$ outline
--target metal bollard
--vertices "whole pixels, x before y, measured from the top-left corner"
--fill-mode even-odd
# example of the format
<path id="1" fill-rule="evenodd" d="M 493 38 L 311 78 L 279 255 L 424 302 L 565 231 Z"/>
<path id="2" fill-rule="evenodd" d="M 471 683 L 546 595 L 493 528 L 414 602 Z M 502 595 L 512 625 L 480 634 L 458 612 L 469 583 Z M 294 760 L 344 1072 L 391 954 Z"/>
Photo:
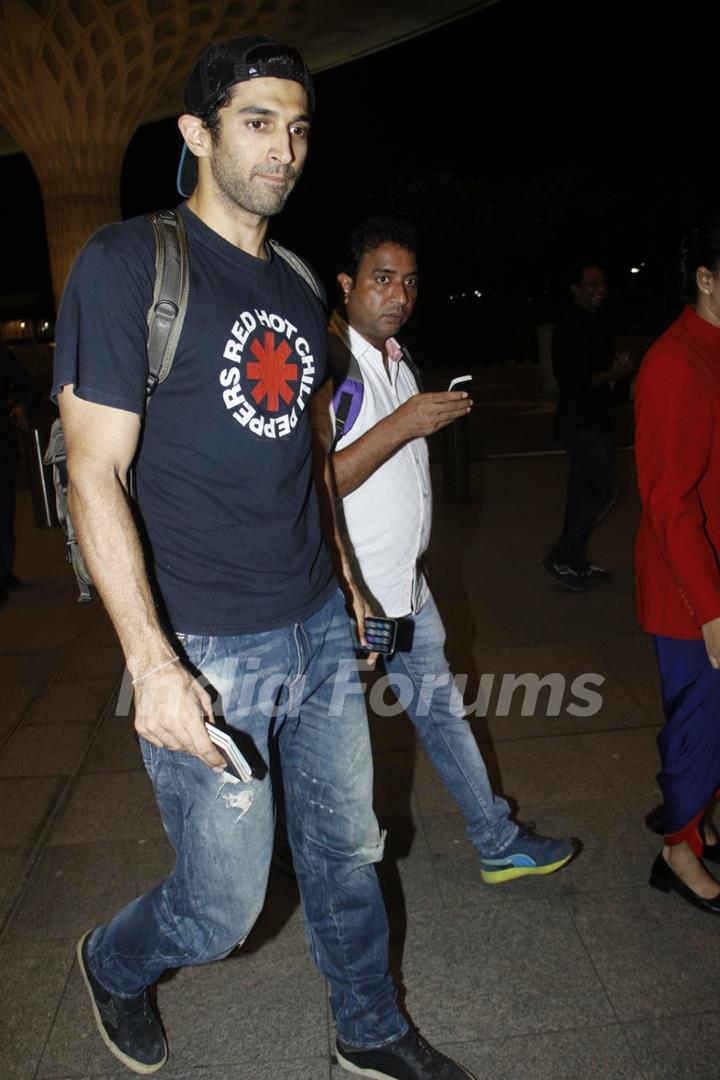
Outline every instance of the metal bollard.
<path id="1" fill-rule="evenodd" d="M 34 426 L 24 435 L 30 487 L 36 527 L 49 528 L 58 525 L 55 503 L 55 496 L 52 478 L 52 467 L 44 465 L 43 458 L 48 432 Z"/>

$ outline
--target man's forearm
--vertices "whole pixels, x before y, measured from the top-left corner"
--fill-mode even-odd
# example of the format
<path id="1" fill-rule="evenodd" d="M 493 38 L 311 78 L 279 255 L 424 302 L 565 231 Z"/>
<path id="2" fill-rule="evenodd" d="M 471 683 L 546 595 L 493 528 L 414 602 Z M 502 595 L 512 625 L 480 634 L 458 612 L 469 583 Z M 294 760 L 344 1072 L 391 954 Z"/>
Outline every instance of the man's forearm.
<path id="1" fill-rule="evenodd" d="M 85 560 L 117 633 L 131 674 L 137 676 L 173 655 L 174 651 L 160 625 L 148 581 L 143 552 L 125 489 L 116 474 L 109 472 L 89 472 L 71 477 L 68 492 L 69 507 Z"/>
<path id="2" fill-rule="evenodd" d="M 332 454 L 332 464 L 337 495 L 341 500 L 362 484 L 407 441 L 394 419 L 396 415 L 392 414 L 379 422 L 349 446 Z"/>

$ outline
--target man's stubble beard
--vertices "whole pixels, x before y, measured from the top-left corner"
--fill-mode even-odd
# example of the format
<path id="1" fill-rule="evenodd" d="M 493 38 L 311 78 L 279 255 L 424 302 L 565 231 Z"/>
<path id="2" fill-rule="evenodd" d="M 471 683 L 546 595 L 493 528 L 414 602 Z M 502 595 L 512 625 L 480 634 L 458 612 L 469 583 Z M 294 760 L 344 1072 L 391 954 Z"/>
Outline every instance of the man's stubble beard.
<path id="1" fill-rule="evenodd" d="M 299 176 L 299 171 L 288 165 L 279 165 L 272 168 L 267 165 L 255 166 L 247 179 L 239 176 L 235 161 L 216 146 L 216 151 L 210 161 L 212 175 L 219 194 L 231 206 L 261 217 L 270 217 L 279 213 L 283 208 Z M 288 185 L 275 191 L 261 181 L 253 180 L 253 175 L 260 172 L 267 174 L 273 173 L 283 176 L 289 181 Z"/>

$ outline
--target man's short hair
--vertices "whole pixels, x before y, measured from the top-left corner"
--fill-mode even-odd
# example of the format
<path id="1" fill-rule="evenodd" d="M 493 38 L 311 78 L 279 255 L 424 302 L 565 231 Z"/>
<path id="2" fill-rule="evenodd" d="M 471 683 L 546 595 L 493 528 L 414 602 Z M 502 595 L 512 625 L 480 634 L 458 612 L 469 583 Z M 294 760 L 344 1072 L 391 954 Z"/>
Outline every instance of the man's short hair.
<path id="1" fill-rule="evenodd" d="M 568 266 L 567 279 L 567 284 L 579 286 L 582 282 L 583 273 L 586 269 L 593 268 L 597 268 L 604 271 L 604 265 L 603 261 L 592 257 L 573 260 Z"/>
<path id="2" fill-rule="evenodd" d="M 418 230 L 410 223 L 401 219 L 389 217 L 374 216 L 366 219 L 355 226 L 348 234 L 338 260 L 337 271 L 344 273 L 354 279 L 365 255 L 376 250 L 385 243 L 393 244 L 417 255 L 419 246 Z"/>

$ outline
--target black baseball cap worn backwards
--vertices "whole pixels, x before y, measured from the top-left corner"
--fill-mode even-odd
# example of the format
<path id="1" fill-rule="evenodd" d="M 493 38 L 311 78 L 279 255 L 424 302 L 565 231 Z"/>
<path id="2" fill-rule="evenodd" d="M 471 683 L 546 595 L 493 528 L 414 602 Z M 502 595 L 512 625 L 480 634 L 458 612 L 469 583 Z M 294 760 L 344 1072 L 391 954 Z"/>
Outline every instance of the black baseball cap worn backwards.
<path id="1" fill-rule="evenodd" d="M 255 78 L 279 78 L 297 82 L 307 90 L 311 112 L 315 105 L 315 95 L 311 76 L 299 52 L 270 35 L 259 34 L 210 45 L 198 59 L 185 84 L 184 93 L 185 108 L 188 113 L 199 116 L 213 108 L 235 84 Z M 185 145 L 182 150 L 177 176 L 177 189 L 184 198 L 188 198 L 195 186 L 197 175 L 197 160 Z"/>

